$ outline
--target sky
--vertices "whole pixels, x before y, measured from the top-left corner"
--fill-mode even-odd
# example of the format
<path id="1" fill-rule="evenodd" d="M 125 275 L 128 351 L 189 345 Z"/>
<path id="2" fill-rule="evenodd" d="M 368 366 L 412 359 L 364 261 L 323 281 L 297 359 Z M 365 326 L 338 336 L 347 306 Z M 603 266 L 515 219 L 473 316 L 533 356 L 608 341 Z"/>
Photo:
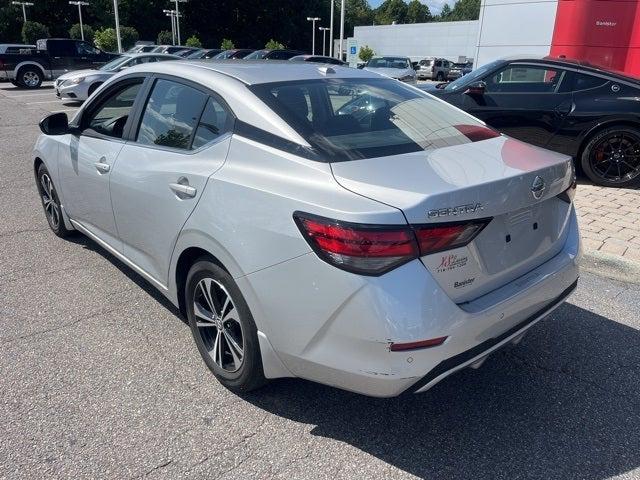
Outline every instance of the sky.
<path id="1" fill-rule="evenodd" d="M 420 0 L 424 3 L 428 5 L 430 10 L 432 14 L 439 14 L 442 7 L 446 2 L 452 4 L 456 2 L 453 0 Z M 374 8 L 379 6 L 384 0 L 369 0 L 369 4 Z"/>

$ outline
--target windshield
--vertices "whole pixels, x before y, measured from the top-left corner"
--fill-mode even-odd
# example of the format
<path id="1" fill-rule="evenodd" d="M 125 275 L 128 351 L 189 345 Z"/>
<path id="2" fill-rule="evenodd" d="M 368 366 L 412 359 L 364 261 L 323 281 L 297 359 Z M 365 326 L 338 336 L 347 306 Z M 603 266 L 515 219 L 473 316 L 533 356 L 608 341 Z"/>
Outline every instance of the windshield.
<path id="1" fill-rule="evenodd" d="M 256 51 L 251 53 L 243 58 L 248 60 L 255 59 L 262 59 L 268 52 L 269 54 L 269 50 L 258 50 Z"/>
<path id="2" fill-rule="evenodd" d="M 341 161 L 394 155 L 456 145 L 472 141 L 470 132 L 477 136 L 486 131 L 490 133 L 486 138 L 498 135 L 474 118 L 440 100 L 391 79 L 318 79 L 314 80 L 259 84 L 248 87 L 311 144 L 317 156 L 327 161 Z"/>
<path id="3" fill-rule="evenodd" d="M 130 60 L 131 60 L 131 57 L 126 56 L 118 57 L 102 66 L 98 70 L 103 71 L 111 72 L 116 71 Z"/>
<path id="4" fill-rule="evenodd" d="M 190 53 L 189 54 L 186 58 L 202 58 L 206 53 L 206 51 L 202 49 L 201 49 Z"/>
<path id="5" fill-rule="evenodd" d="M 478 80 L 482 77 L 487 73 L 505 62 L 501 60 L 496 60 L 477 69 L 469 73 L 446 85 L 444 88 L 445 91 L 454 91 L 468 84 Z"/>
<path id="6" fill-rule="evenodd" d="M 380 57 L 371 59 L 367 64 L 367 68 L 390 68 L 405 69 L 410 68 L 410 65 L 408 59 L 400 57 Z"/>

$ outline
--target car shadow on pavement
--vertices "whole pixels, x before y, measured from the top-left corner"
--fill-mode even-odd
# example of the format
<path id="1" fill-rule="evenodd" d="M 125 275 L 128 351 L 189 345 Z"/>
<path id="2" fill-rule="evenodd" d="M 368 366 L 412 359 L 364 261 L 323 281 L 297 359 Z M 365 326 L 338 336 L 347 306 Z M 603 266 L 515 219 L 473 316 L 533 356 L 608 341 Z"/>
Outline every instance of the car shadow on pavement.
<path id="1" fill-rule="evenodd" d="M 426 393 L 389 399 L 374 399 L 300 380 L 286 379 L 275 381 L 258 391 L 245 396 L 246 400 L 266 411 L 294 421 L 313 425 L 312 434 L 347 443 L 395 467 L 422 478 L 436 479 L 523 478 L 558 479 L 603 479 L 630 471 L 640 466 L 640 332 L 631 328 L 570 304 L 564 304 L 547 319 L 536 325 L 520 344 L 497 352 L 478 370 L 466 369 L 446 379 Z"/>

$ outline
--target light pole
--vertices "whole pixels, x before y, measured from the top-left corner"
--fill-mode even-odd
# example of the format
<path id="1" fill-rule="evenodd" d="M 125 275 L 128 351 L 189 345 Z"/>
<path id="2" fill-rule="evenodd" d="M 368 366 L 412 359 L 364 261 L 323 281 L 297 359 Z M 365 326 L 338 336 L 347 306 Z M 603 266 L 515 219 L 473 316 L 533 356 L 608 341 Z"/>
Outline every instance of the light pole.
<path id="1" fill-rule="evenodd" d="M 340 30 L 339 51 L 339 59 L 342 60 L 343 44 L 344 33 L 345 13 L 345 0 L 341 0 L 341 19 Z"/>
<path id="2" fill-rule="evenodd" d="M 307 21 L 311 21 L 312 23 L 312 55 L 315 55 L 315 22 L 322 20 L 318 17 L 307 17 Z"/>
<path id="3" fill-rule="evenodd" d="M 31 2 L 19 1 L 12 1 L 13 6 L 14 5 L 20 5 L 22 6 L 23 18 L 25 24 L 27 21 L 26 10 L 25 6 L 32 6 L 35 4 Z"/>
<path id="4" fill-rule="evenodd" d="M 119 19 L 118 6 L 118 0 L 113 0 L 114 8 L 115 23 L 116 31 L 117 43 L 118 53 L 122 53 L 122 47 L 120 31 Z"/>
<path id="5" fill-rule="evenodd" d="M 164 12 L 166 16 L 171 17 L 172 39 L 172 45 L 175 45 L 176 38 L 175 33 L 175 10 L 171 10 L 165 9 L 162 11 Z"/>
<path id="6" fill-rule="evenodd" d="M 176 28 L 177 44 L 181 46 L 181 39 L 180 30 L 179 19 L 181 15 L 180 16 L 179 9 L 179 3 L 185 3 L 188 1 L 186 0 L 171 0 L 175 2 L 175 16 Z"/>
<path id="7" fill-rule="evenodd" d="M 333 33 L 334 19 L 334 4 L 335 0 L 330 0 L 331 5 L 330 6 L 330 37 L 329 52 L 329 56 L 333 57 L 333 46 L 334 40 L 333 42 L 334 37 Z"/>
<path id="8" fill-rule="evenodd" d="M 323 40 L 322 51 L 322 55 L 325 56 L 325 52 L 326 36 L 326 32 L 330 30 L 330 28 L 326 27 L 319 27 L 319 31 L 320 29 L 323 33 Z"/>
<path id="9" fill-rule="evenodd" d="M 83 29 L 83 25 L 82 12 L 81 7 L 89 5 L 89 2 L 83 1 L 69 1 L 68 3 L 71 5 L 75 5 L 78 7 L 79 19 L 81 31 L 81 39 L 85 41 Z"/>

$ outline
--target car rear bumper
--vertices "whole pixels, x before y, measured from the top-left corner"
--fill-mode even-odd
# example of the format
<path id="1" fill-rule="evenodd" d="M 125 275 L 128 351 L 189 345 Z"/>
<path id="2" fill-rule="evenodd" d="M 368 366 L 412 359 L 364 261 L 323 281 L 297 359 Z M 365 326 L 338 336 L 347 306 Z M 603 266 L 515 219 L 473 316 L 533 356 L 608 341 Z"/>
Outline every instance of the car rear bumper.
<path id="1" fill-rule="evenodd" d="M 580 246 L 576 215 L 572 210 L 567 238 L 561 251 L 551 259 L 519 278 L 470 302 L 456 304 L 447 296 L 420 261 L 411 262 L 379 277 L 362 277 L 346 273 L 324 263 L 312 253 L 238 279 L 261 332 L 265 333 L 282 363 L 294 375 L 370 396 L 388 397 L 407 392 L 423 392 L 450 374 L 481 359 L 502 346 L 519 339 L 528 329 L 562 303 L 576 286 Z M 447 336 L 446 341 L 440 346 L 406 351 L 390 351 L 390 344 L 420 341 Z"/>

